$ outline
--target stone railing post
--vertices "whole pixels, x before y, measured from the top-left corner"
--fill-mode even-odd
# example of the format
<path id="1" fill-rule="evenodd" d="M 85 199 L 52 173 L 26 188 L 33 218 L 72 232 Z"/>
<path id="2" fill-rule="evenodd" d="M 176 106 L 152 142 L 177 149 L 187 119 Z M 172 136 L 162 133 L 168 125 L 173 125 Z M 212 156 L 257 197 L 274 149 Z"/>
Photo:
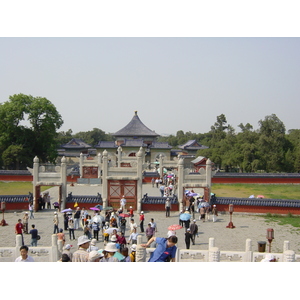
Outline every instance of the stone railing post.
<path id="1" fill-rule="evenodd" d="M 63 241 L 62 240 L 58 240 L 57 244 L 58 248 L 58 251 L 61 252 L 63 251 Z"/>
<path id="2" fill-rule="evenodd" d="M 140 235 L 138 235 L 137 240 L 136 257 L 136 262 L 146 262 L 146 248 L 145 248 L 141 246 L 142 242 L 142 236 Z"/>
<path id="3" fill-rule="evenodd" d="M 58 245 L 57 236 L 56 234 L 52 234 L 52 241 L 51 252 L 52 256 L 50 257 L 50 261 L 53 262 L 57 262 L 59 260 Z"/>
<path id="4" fill-rule="evenodd" d="M 284 252 L 288 250 L 290 250 L 290 242 L 288 241 L 284 241 L 283 249 L 283 253 Z"/>
<path id="5" fill-rule="evenodd" d="M 215 247 L 215 239 L 213 238 L 209 238 L 209 247 L 208 245 L 210 251 L 210 247 L 211 248 Z"/>
<path id="6" fill-rule="evenodd" d="M 220 251 L 218 247 L 211 247 L 209 250 L 209 262 L 220 262 Z"/>
<path id="7" fill-rule="evenodd" d="M 284 250 L 283 257 L 283 262 L 295 262 L 295 252 L 291 250 L 286 250 L 285 252 Z"/>
<path id="8" fill-rule="evenodd" d="M 245 258 L 245 262 L 252 262 L 253 257 L 252 244 L 252 240 L 250 239 L 246 239 L 246 243 L 245 252 L 246 252 L 245 255 L 246 253 Z"/>

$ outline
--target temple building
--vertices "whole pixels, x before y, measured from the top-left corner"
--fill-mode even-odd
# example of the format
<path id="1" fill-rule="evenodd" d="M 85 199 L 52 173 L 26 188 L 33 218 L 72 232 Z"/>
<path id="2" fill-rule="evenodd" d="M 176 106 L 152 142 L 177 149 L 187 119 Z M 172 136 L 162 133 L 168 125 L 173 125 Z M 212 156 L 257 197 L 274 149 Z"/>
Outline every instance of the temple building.
<path id="1" fill-rule="evenodd" d="M 116 132 L 112 134 L 114 141 L 99 141 L 97 145 L 92 146 L 79 139 L 72 139 L 69 143 L 62 145 L 58 151 L 60 156 L 64 156 L 69 158 L 76 162 L 75 156 L 78 160 L 81 152 L 87 156 L 96 156 L 106 150 L 108 153 L 109 160 L 114 164 L 117 162 L 118 150 L 121 150 L 122 154 L 122 160 L 130 159 L 134 158 L 141 147 L 144 149 L 145 155 L 144 162 L 149 164 L 149 170 L 156 165 L 154 165 L 162 156 L 165 161 L 171 161 L 176 160 L 178 156 L 184 156 L 187 158 L 194 159 L 198 150 L 208 148 L 200 144 L 195 140 L 191 140 L 175 149 L 166 142 L 158 142 L 157 140 L 160 135 L 146 126 L 140 119 L 136 110 L 134 115 L 128 124 Z"/>

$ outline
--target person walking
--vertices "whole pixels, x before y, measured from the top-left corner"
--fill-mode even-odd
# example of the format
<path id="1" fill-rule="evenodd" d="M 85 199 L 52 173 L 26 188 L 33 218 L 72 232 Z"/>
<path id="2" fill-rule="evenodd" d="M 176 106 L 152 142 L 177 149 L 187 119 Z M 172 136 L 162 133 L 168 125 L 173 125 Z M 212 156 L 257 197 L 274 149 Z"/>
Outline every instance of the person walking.
<path id="1" fill-rule="evenodd" d="M 22 220 L 20 219 L 18 219 L 18 222 L 15 226 L 15 234 L 17 235 L 21 235 L 22 241 L 22 247 L 24 244 L 23 231 L 23 227 Z"/>
<path id="2" fill-rule="evenodd" d="M 141 213 L 139 217 L 140 225 L 140 229 L 142 234 L 144 231 L 144 222 L 145 218 L 144 213 L 142 210 Z"/>
<path id="3" fill-rule="evenodd" d="M 57 212 L 54 212 L 54 216 L 53 220 L 54 226 L 54 230 L 53 234 L 58 233 L 59 233 L 59 227 L 58 229 L 59 220 Z"/>
<path id="4" fill-rule="evenodd" d="M 165 202 L 165 205 L 166 217 L 170 217 L 171 203 L 171 202 L 169 198 L 167 198 Z"/>
<path id="5" fill-rule="evenodd" d="M 29 233 L 30 235 L 31 233 L 31 246 L 34 247 L 34 246 L 37 247 L 38 234 L 38 230 L 34 228 L 36 227 L 35 226 L 33 223 L 31 226 L 32 228 Z"/>
<path id="6" fill-rule="evenodd" d="M 125 236 L 126 226 L 126 222 L 127 222 L 125 218 L 123 216 L 120 221 L 120 229 L 124 236 Z"/>
<path id="7" fill-rule="evenodd" d="M 148 240 L 153 237 L 154 233 L 154 229 L 151 225 L 151 223 L 148 223 L 148 227 L 146 229 L 146 234 L 147 240 Z"/>
<path id="8" fill-rule="evenodd" d="M 23 218 L 23 232 L 26 234 L 28 234 L 28 221 L 29 217 L 27 212 L 25 212 Z"/>
<path id="9" fill-rule="evenodd" d="M 73 240 L 71 239 L 75 240 L 74 227 L 74 221 L 71 217 L 68 222 L 69 236 L 70 240 Z"/>
<path id="10" fill-rule="evenodd" d="M 125 212 L 126 200 L 124 194 L 120 200 L 120 207 L 121 207 L 123 212 Z"/>
<path id="11" fill-rule="evenodd" d="M 213 217 L 213 222 L 216 222 L 217 221 L 218 211 L 216 205 L 213 205 L 212 213 Z"/>
<path id="12" fill-rule="evenodd" d="M 63 233 L 63 229 L 61 229 L 63 228 L 59 229 L 59 233 L 57 233 L 57 237 L 58 241 L 61 240 L 62 242 L 62 246 L 64 246 L 65 242 L 65 234 Z"/>
<path id="13" fill-rule="evenodd" d="M 204 222 L 205 222 L 205 208 L 202 206 L 200 209 L 200 218 L 198 218 Z"/>
<path id="14" fill-rule="evenodd" d="M 81 214 L 79 206 L 78 208 L 77 206 L 76 211 L 74 214 L 74 230 L 75 230 L 79 229 L 80 219 L 80 214 Z"/>
<path id="15" fill-rule="evenodd" d="M 185 239 L 186 249 L 190 249 L 190 243 L 192 239 L 192 236 L 190 228 L 189 227 L 185 233 Z"/>
<path id="16" fill-rule="evenodd" d="M 30 214 L 30 219 L 33 219 L 34 218 L 33 209 L 33 204 L 31 201 L 29 204 L 29 208 L 28 206 Z"/>
<path id="17" fill-rule="evenodd" d="M 192 224 L 190 226 L 190 232 L 192 236 L 192 244 L 195 245 L 195 240 L 196 234 L 198 237 L 198 225 L 196 224 L 196 220 L 194 219 Z"/>
<path id="18" fill-rule="evenodd" d="M 100 226 L 99 222 L 93 222 L 92 224 L 93 238 L 97 240 L 97 241 L 99 240 L 99 236 Z"/>
<path id="19" fill-rule="evenodd" d="M 136 230 L 136 226 L 135 228 L 134 226 L 133 231 L 130 235 L 128 241 L 128 243 L 129 245 L 131 240 L 132 244 L 137 244 L 137 238 L 138 234 Z"/>

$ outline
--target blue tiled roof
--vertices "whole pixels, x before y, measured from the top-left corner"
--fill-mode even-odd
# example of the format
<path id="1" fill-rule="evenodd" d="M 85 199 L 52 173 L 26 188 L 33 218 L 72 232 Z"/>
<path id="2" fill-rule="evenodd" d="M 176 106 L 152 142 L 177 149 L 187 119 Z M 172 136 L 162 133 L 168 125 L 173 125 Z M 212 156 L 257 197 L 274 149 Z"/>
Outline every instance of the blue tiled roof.
<path id="1" fill-rule="evenodd" d="M 137 114 L 137 112 L 135 112 L 135 114 L 130 122 L 124 127 L 112 135 L 118 137 L 135 136 L 139 137 L 143 136 L 158 137 L 159 135 L 152 130 L 150 129 L 142 123 Z"/>

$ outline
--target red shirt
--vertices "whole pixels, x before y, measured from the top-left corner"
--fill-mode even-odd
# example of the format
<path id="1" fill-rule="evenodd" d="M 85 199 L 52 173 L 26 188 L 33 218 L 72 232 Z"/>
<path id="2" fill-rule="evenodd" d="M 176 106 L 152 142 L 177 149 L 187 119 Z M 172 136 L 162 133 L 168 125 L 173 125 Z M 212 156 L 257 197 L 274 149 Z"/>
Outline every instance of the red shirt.
<path id="1" fill-rule="evenodd" d="M 21 223 L 17 223 L 15 227 L 15 230 L 17 234 L 22 234 L 23 226 L 23 224 Z"/>
<path id="2" fill-rule="evenodd" d="M 139 218 L 140 221 L 143 221 L 144 219 L 144 215 L 142 213 Z"/>

